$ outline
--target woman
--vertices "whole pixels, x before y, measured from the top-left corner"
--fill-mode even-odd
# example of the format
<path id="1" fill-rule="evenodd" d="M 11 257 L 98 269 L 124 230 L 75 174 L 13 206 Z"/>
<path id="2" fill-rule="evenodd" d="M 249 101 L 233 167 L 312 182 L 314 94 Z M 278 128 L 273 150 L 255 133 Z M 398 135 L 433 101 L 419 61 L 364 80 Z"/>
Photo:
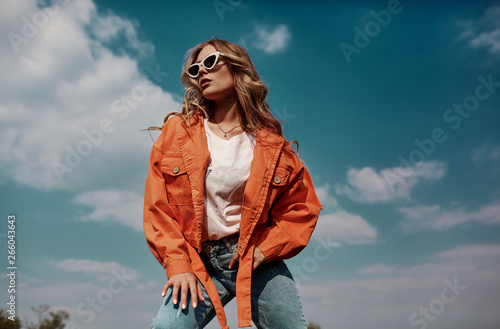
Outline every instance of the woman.
<path id="1" fill-rule="evenodd" d="M 251 326 L 252 319 L 258 328 L 307 328 L 296 288 L 291 275 L 283 261 L 299 253 L 307 244 L 316 224 L 321 207 L 308 172 L 282 135 L 280 123 L 273 117 L 266 102 L 267 87 L 260 79 L 246 51 L 237 44 L 215 38 L 195 47 L 187 58 L 181 80 L 187 88 L 182 113 L 169 118 L 173 113 L 167 116 L 160 136 L 153 146 L 145 189 L 144 230 L 151 251 L 165 269 L 168 280 L 162 291 L 163 300 L 157 316 L 153 321 L 152 328 L 203 328 L 216 314 L 222 328 L 228 328 L 223 306 L 236 296 L 239 327 Z"/>

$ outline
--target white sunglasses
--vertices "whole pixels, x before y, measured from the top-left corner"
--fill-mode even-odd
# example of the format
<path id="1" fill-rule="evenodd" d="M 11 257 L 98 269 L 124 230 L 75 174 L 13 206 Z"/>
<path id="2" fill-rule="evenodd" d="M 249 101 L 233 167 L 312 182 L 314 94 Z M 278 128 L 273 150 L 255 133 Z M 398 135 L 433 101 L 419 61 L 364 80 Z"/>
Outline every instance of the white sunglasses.
<path id="1" fill-rule="evenodd" d="M 220 55 L 224 56 L 221 52 L 216 52 L 209 55 L 199 63 L 195 63 L 191 65 L 187 71 L 188 75 L 193 78 L 197 78 L 199 74 L 199 71 L 202 65 L 208 70 L 212 69 L 217 63 Z"/>

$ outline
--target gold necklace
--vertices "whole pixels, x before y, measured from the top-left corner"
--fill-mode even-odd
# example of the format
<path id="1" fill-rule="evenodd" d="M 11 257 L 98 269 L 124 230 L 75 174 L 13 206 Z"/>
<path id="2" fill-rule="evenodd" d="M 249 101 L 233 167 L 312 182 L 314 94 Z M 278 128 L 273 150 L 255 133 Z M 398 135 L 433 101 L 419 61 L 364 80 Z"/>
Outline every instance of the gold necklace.
<path id="1" fill-rule="evenodd" d="M 227 132 L 223 130 L 215 119 L 213 115 L 212 114 L 212 118 L 219 128 L 224 134 L 225 139 L 227 137 L 227 133 L 229 133 L 238 127 L 240 127 L 240 125 L 238 125 L 234 127 L 228 131 Z"/>

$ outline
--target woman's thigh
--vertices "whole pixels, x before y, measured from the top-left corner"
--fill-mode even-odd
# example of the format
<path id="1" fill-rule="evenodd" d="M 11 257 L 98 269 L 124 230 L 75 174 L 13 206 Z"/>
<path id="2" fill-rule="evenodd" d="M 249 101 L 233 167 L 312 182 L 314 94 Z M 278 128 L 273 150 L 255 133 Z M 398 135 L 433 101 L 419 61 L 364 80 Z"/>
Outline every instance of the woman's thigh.
<path id="1" fill-rule="evenodd" d="M 193 308 L 190 303 L 191 297 L 189 294 L 186 310 L 181 309 L 179 301 L 175 306 L 172 302 L 172 287 L 169 288 L 166 295 L 163 299 L 156 318 L 152 319 L 151 329 L 200 329 L 205 327 L 216 315 L 215 310 L 204 287 L 200 284 L 202 289 L 205 302 L 199 301 L 197 307 Z M 234 296 L 230 294 L 218 280 L 212 279 L 217 289 L 223 305 L 227 304 Z M 178 300 L 181 299 L 179 295 Z"/>
<path id="2" fill-rule="evenodd" d="M 290 272 L 283 261 L 277 261 L 259 266 L 252 274 L 252 320 L 259 329 L 275 329 L 279 328 L 294 329 L 306 329 L 306 324 L 296 285 Z"/>

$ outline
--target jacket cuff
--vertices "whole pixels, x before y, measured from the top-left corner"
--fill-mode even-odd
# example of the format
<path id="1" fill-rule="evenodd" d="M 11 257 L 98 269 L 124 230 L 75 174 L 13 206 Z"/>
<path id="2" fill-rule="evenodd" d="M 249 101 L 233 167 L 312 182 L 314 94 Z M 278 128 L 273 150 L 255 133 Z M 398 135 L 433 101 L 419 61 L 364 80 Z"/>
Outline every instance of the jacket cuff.
<path id="1" fill-rule="evenodd" d="M 277 256 L 278 258 L 279 252 L 278 247 L 268 238 L 266 234 L 261 234 L 258 238 L 256 245 L 262 252 L 265 256 L 266 262 L 270 262 L 276 260 Z"/>
<path id="2" fill-rule="evenodd" d="M 166 263 L 165 267 L 167 278 L 169 278 L 177 274 L 189 272 L 190 273 L 194 273 L 190 260 L 186 259 L 173 259 L 171 260 L 170 260 Z"/>

